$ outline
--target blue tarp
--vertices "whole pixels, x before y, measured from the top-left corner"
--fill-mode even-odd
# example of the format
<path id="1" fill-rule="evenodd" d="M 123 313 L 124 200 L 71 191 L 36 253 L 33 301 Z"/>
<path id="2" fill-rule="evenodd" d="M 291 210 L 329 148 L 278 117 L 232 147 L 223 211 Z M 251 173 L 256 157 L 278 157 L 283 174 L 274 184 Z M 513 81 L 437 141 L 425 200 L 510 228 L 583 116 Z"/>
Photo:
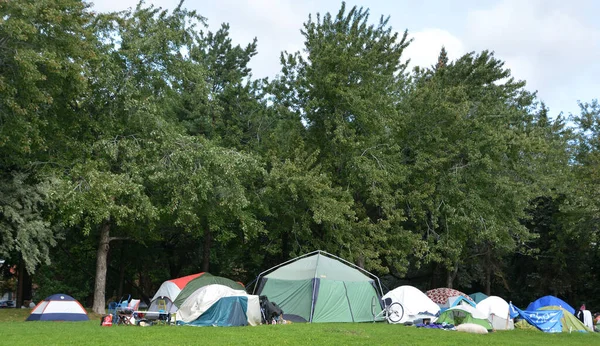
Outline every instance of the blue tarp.
<path id="1" fill-rule="evenodd" d="M 241 296 L 234 296 L 230 297 L 224 297 L 220 299 L 207 310 L 196 320 L 189 323 L 178 322 L 177 324 L 195 326 L 244 326 L 248 325 L 247 314 L 248 298 Z"/>
<path id="2" fill-rule="evenodd" d="M 526 310 L 529 311 L 533 311 L 538 310 L 543 307 L 550 306 L 559 306 L 566 310 L 572 314 L 575 314 L 575 309 L 568 304 L 562 300 L 554 296 L 549 295 L 540 298 L 533 302 L 529 304 Z"/>
<path id="3" fill-rule="evenodd" d="M 535 327 L 544 332 L 553 333 L 559 333 L 563 330 L 561 319 L 564 313 L 560 310 L 547 310 L 525 311 L 519 309 L 510 303 L 509 308 L 511 318 L 515 318 L 519 316 Z"/>

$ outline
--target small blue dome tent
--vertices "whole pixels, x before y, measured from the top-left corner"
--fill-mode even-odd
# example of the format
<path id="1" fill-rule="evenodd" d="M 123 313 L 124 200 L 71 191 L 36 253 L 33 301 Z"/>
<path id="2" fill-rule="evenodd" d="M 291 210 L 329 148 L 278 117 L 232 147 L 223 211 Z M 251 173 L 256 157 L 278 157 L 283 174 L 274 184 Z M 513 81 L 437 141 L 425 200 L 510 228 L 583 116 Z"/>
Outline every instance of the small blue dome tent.
<path id="1" fill-rule="evenodd" d="M 79 302 L 71 296 L 64 294 L 54 294 L 41 301 L 34 309 L 26 321 L 88 321 L 89 319 L 85 310 Z"/>

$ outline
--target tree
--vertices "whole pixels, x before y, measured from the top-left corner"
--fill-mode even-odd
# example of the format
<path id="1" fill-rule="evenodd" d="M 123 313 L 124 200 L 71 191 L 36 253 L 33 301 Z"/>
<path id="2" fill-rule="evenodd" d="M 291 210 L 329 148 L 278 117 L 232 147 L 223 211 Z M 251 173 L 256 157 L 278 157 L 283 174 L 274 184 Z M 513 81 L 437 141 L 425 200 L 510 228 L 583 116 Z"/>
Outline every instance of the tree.
<path id="1" fill-rule="evenodd" d="M 174 138 L 172 142 L 165 143 L 160 149 L 161 160 L 154 166 L 154 170 L 150 178 L 158 193 L 166 197 L 165 213 L 173 216 L 174 225 L 189 233 L 202 237 L 202 271 L 209 271 L 211 264 L 218 260 L 215 256 L 211 256 L 216 246 L 225 247 L 232 242 L 241 242 L 237 245 L 242 246 L 258 236 L 263 227 L 252 211 L 253 194 L 256 190 L 256 185 L 262 178 L 263 171 L 259 163 L 252 155 L 217 146 L 207 140 L 180 135 Z"/>
<path id="2" fill-rule="evenodd" d="M 23 259 L 27 271 L 32 274 L 38 265 L 43 263 L 50 264 L 49 249 L 56 244 L 56 230 L 46 216 L 50 201 L 49 197 L 52 181 L 32 182 L 28 181 L 29 176 L 24 173 L 14 173 L 10 175 L 3 175 L 0 181 L 0 254 L 3 258 Z"/>
<path id="3" fill-rule="evenodd" d="M 95 54 L 93 33 L 90 27 L 92 17 L 87 10 L 90 5 L 78 0 L 46 0 L 4 1 L 0 2 L 0 65 L 0 166 L 4 170 L 19 169 L 31 161 L 56 162 L 52 152 L 57 148 L 65 148 L 63 141 L 67 135 L 78 132 L 77 126 L 70 127 L 69 120 L 77 115 L 77 101 L 87 89 L 86 79 L 84 78 L 87 62 L 94 59 Z"/>
<path id="4" fill-rule="evenodd" d="M 276 84 L 275 105 L 289 109 L 306 124 L 306 150 L 317 155 L 317 163 L 330 178 L 334 185 L 352 196 L 354 220 L 350 226 L 342 229 L 324 228 L 322 232 L 335 241 L 336 252 L 353 260 L 363 267 L 385 270 L 382 264 L 383 259 L 399 268 L 403 268 L 405 256 L 417 246 L 417 239 L 398 224 L 403 218 L 402 197 L 397 194 L 397 187 L 402 183 L 404 172 L 397 159 L 398 148 L 390 135 L 401 122 L 396 107 L 403 85 L 405 64 L 401 62 L 402 53 L 408 44 L 407 33 L 399 36 L 388 26 L 388 18 L 381 18 L 376 25 L 369 24 L 369 11 L 354 6 L 347 12 L 344 3 L 337 14 L 317 15 L 315 20 L 310 16 L 303 29 L 306 58 L 300 53 L 281 55 L 282 73 Z"/>
<path id="5" fill-rule="evenodd" d="M 510 78 L 510 71 L 503 68 L 503 63 L 486 51 L 479 54 L 470 53 L 453 62 L 431 70 L 416 70 L 414 86 L 400 107 L 407 117 L 403 131 L 399 137 L 403 145 L 404 160 L 409 174 L 405 188 L 409 215 L 406 226 L 417 229 L 430 244 L 427 260 L 442 265 L 447 271 L 446 286 L 451 287 L 458 276 L 461 264 L 477 261 L 486 263 L 485 272 L 486 288 L 490 287 L 491 273 L 500 267 L 494 265 L 497 259 L 515 251 L 531 237 L 520 221 L 525 218 L 524 209 L 536 192 L 532 184 L 537 176 L 530 162 L 539 154 L 538 141 L 531 128 L 534 116 L 529 113 L 535 96 L 524 90 L 524 82 L 517 82 Z M 468 284 L 473 278 L 469 277 L 464 281 Z"/>
<path id="6" fill-rule="evenodd" d="M 84 74 L 91 92 L 82 96 L 77 105 L 79 113 L 88 115 L 82 121 L 78 118 L 73 119 L 75 124 L 81 125 L 82 135 L 70 139 L 81 147 L 79 151 L 63 153 L 73 168 L 62 172 L 64 184 L 59 191 L 63 197 L 61 212 L 64 218 L 73 226 L 81 224 L 86 234 L 96 230 L 99 234 L 95 291 L 93 311 L 104 314 L 105 305 L 106 263 L 110 241 L 123 237 L 136 241 L 143 239 L 144 227 L 157 218 L 156 209 L 146 191 L 147 166 L 160 159 L 152 156 L 154 146 L 163 140 L 177 128 L 167 122 L 169 106 L 178 100 L 187 73 L 194 77 L 203 71 L 181 52 L 192 48 L 197 37 L 193 26 L 198 23 L 203 24 L 203 18 L 181 8 L 181 4 L 170 13 L 159 8 L 145 7 L 140 2 L 135 10 L 116 14 L 98 15 L 94 24 L 95 30 L 97 59 L 90 63 L 88 73 Z M 122 234 L 117 237 L 111 236 L 112 230 Z"/>

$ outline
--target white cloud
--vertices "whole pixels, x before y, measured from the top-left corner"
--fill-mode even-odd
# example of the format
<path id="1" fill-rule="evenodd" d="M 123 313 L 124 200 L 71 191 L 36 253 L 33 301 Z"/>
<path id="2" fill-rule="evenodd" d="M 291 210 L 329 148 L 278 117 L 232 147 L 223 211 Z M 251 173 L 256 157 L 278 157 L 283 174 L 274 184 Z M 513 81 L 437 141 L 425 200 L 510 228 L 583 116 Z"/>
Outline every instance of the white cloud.
<path id="1" fill-rule="evenodd" d="M 572 12 L 572 4 L 558 1 L 547 1 L 533 0 L 527 1 L 505 0 L 488 9 L 472 11 L 467 15 L 466 34 L 464 40 L 470 50 L 478 50 L 489 49 L 495 51 L 497 56 L 506 61 L 506 65 L 517 79 L 527 80 L 529 90 L 539 90 L 539 96 L 550 105 L 553 111 L 566 110 L 576 110 L 576 102 L 577 98 L 588 99 L 599 96 L 600 90 L 589 77 L 590 73 L 600 75 L 600 69 L 597 64 L 600 57 L 600 30 L 582 20 L 583 14 Z"/>
<path id="2" fill-rule="evenodd" d="M 409 66 L 411 70 L 414 66 L 429 67 L 435 64 L 439 55 L 442 46 L 444 46 L 448 54 L 450 60 L 457 59 L 465 53 L 464 45 L 461 40 L 447 31 L 433 28 L 423 30 L 409 35 L 410 38 L 413 38 L 413 42 L 406 48 L 404 57 L 411 60 Z"/>

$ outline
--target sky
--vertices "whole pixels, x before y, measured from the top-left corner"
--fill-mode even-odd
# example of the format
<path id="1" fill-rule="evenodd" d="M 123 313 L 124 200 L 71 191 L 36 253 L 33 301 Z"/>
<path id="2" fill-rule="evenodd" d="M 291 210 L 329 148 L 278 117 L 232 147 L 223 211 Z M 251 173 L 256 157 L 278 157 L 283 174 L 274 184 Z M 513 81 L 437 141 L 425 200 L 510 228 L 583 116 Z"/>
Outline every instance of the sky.
<path id="1" fill-rule="evenodd" d="M 494 51 L 497 58 L 503 60 L 516 79 L 526 81 L 528 90 L 538 92 L 538 98 L 550 108 L 551 115 L 579 113 L 578 100 L 586 102 L 600 98 L 600 22 L 597 18 L 600 11 L 600 0 L 459 0 L 455 1 L 425 0 L 417 1 L 401 0 L 347 0 L 347 8 L 355 5 L 370 9 L 371 20 L 376 21 L 382 16 L 390 17 L 389 23 L 394 31 L 403 32 L 407 30 L 413 41 L 405 51 L 405 58 L 410 60 L 412 66 L 431 66 L 435 61 L 442 46 L 446 48 L 450 59 L 455 59 L 469 52 Z M 282 51 L 294 52 L 302 50 L 304 42 L 300 30 L 310 14 L 331 12 L 336 15 L 342 2 L 338 0 L 226 0 L 210 1 L 186 0 L 183 7 L 195 10 L 207 19 L 209 30 L 216 31 L 222 23 L 230 23 L 230 34 L 234 42 L 243 46 L 251 42 L 255 36 L 258 41 L 258 53 L 250 63 L 255 78 L 273 77 L 280 72 L 279 57 Z M 95 0 L 93 10 L 98 12 L 117 11 L 136 6 L 138 0 Z M 180 0 L 146 0 L 145 3 L 168 9 L 174 8 Z"/>

